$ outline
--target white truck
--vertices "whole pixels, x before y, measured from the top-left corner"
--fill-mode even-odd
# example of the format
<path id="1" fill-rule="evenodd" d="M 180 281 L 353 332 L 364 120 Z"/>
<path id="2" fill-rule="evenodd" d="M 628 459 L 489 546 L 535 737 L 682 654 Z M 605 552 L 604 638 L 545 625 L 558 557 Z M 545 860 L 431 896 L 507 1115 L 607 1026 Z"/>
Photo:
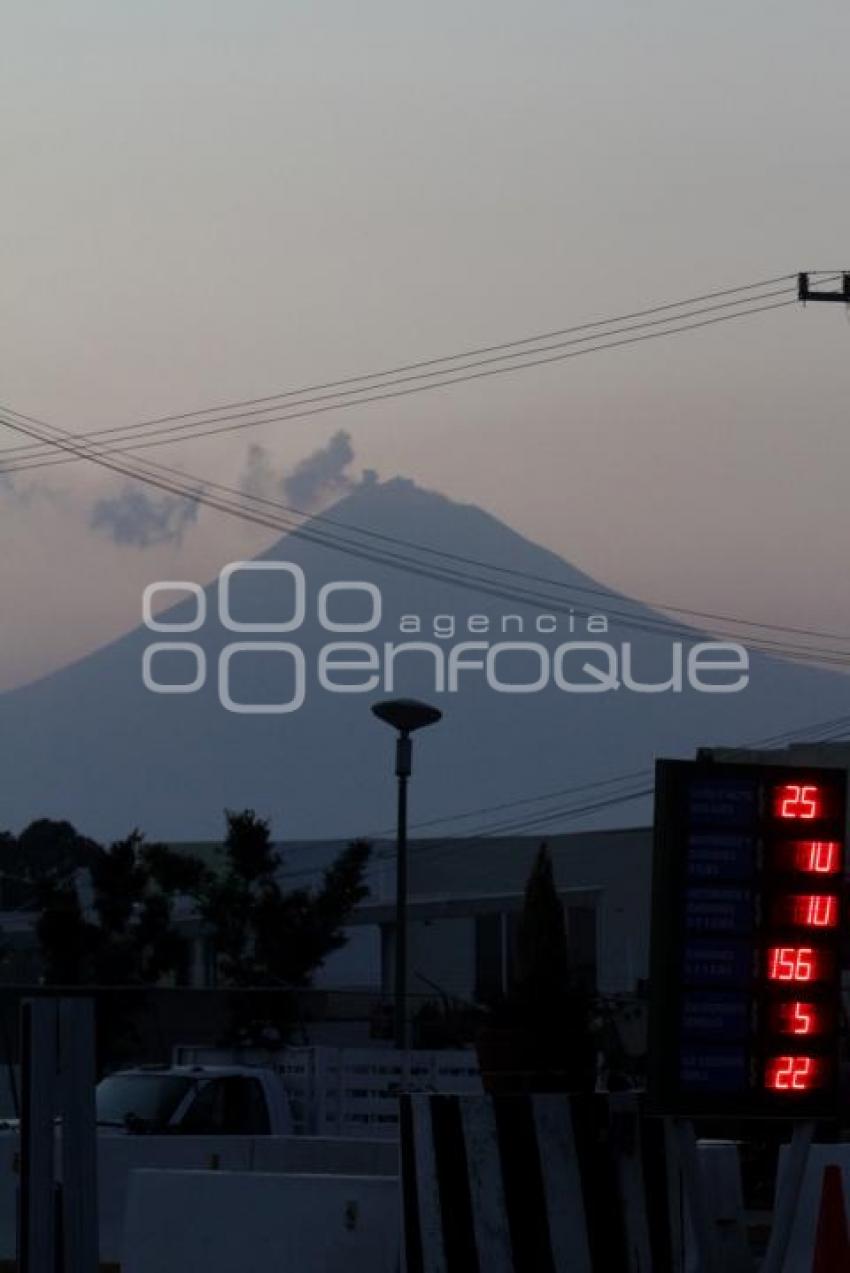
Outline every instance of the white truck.
<path id="1" fill-rule="evenodd" d="M 285 1136 L 293 1134 L 294 1128 L 290 1101 L 277 1073 L 269 1068 L 235 1065 L 178 1065 L 174 1066 L 145 1066 L 114 1072 L 100 1081 L 96 1093 L 96 1113 L 98 1129 L 104 1133 L 139 1134 Z"/>
<path id="2" fill-rule="evenodd" d="M 402 1051 L 382 1048 L 290 1047 L 274 1053 L 261 1049 L 224 1049 L 188 1046 L 176 1048 L 172 1065 L 143 1066 L 114 1072 L 99 1083 L 97 1091 L 97 1120 L 104 1133 L 210 1135 L 292 1135 L 394 1139 L 398 1134 L 398 1095 L 403 1092 L 481 1092 L 481 1081 L 474 1051 Z"/>

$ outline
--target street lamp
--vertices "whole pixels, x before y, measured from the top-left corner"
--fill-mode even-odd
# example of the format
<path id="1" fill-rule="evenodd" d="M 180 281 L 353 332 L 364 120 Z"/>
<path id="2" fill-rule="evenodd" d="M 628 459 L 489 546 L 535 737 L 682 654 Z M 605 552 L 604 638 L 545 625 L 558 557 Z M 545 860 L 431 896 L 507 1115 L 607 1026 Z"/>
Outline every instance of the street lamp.
<path id="1" fill-rule="evenodd" d="M 408 1046 L 407 1029 L 407 783 L 411 773 L 412 743 L 410 736 L 415 730 L 438 722 L 442 715 L 440 710 L 422 702 L 410 699 L 392 699 L 373 704 L 371 709 L 375 716 L 398 731 L 395 772 L 398 780 L 397 846 L 396 881 L 394 1029 L 396 1047 L 403 1049 Z"/>

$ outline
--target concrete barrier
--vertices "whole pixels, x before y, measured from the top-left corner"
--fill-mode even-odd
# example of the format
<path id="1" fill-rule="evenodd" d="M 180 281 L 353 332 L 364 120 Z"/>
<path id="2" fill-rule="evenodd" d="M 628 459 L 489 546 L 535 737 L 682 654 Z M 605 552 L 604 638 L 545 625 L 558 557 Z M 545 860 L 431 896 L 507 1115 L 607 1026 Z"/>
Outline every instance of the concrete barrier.
<path id="1" fill-rule="evenodd" d="M 624 1273 L 651 1273 L 660 1268 L 672 1273 L 682 1273 L 681 1262 L 682 1241 L 679 1206 L 671 1207 L 671 1195 L 675 1185 L 676 1160 L 672 1134 L 663 1120 L 646 1117 L 643 1093 L 621 1092 L 607 1095 L 608 1117 L 607 1136 L 617 1203 L 621 1210 L 625 1236 Z"/>
<path id="2" fill-rule="evenodd" d="M 398 1175 L 398 1146 L 395 1142 L 319 1137 L 205 1137 L 104 1135 L 98 1138 L 98 1173 L 100 1252 L 103 1261 L 119 1261 L 121 1257 L 124 1220 L 131 1171 L 147 1168 L 274 1172 L 375 1176 Z M 0 1133 L 0 1259 L 11 1259 L 15 1256 L 17 1174 L 14 1168 L 18 1149 L 17 1133 Z"/>
<path id="3" fill-rule="evenodd" d="M 210 1170 L 324 1175 L 389 1176 L 398 1175 L 398 1148 L 393 1142 L 310 1137 L 243 1137 L 107 1136 L 99 1139 L 98 1153 L 101 1259 L 120 1261 L 123 1249 L 124 1222 L 131 1173 L 141 1169 Z"/>
<path id="4" fill-rule="evenodd" d="M 281 1175 L 261 1173 L 152 1171 L 133 1171 L 128 1200 L 122 1273 L 271 1273 L 351 1273 L 355 1269 L 367 1269 L 372 1273 L 396 1273 L 400 1254 L 399 1185 L 397 1178 Z"/>
<path id="5" fill-rule="evenodd" d="M 257 1137 L 252 1141 L 250 1169 L 260 1172 L 282 1172 L 290 1174 L 323 1174 L 365 1176 L 399 1176 L 399 1146 L 397 1141 L 326 1137 L 293 1136 L 289 1137 Z"/>
<path id="6" fill-rule="evenodd" d="M 107 1135 L 98 1138 L 98 1205 L 101 1260 L 120 1262 L 122 1256 L 124 1223 L 131 1173 L 143 1168 L 195 1169 L 250 1170 L 253 1137 L 114 1136 Z"/>
<path id="7" fill-rule="evenodd" d="M 407 1269 L 433 1273 L 464 1273 L 477 1268 L 488 1273 L 523 1273 L 527 1270 L 568 1270 L 572 1273 L 606 1273 L 631 1267 L 625 1254 L 628 1237 L 605 1143 L 606 1101 L 590 1095 L 549 1094 L 447 1095 L 406 1095 L 401 1098 L 402 1191 Z"/>
<path id="8" fill-rule="evenodd" d="M 700 1266 L 687 1210 L 679 1152 L 673 1130 L 664 1120 L 646 1116 L 640 1093 L 617 1093 L 595 1096 L 558 1094 L 462 1096 L 416 1094 L 402 1097 L 402 1187 L 405 1246 L 409 1268 L 431 1273 L 464 1273 L 475 1266 L 488 1273 L 516 1273 L 528 1269 L 569 1269 L 571 1273 L 656 1273 L 696 1273 Z M 713 1239 L 724 1273 L 750 1272 L 738 1146 L 732 1142 L 705 1142 L 696 1146 L 702 1189 Z"/>

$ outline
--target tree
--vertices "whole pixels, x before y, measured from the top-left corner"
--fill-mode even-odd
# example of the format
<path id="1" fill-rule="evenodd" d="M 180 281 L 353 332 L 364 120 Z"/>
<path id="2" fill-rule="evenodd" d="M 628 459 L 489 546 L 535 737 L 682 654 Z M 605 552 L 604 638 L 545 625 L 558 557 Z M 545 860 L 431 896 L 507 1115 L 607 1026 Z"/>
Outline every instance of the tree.
<path id="1" fill-rule="evenodd" d="M 152 986 L 169 977 L 179 980 L 186 967 L 187 945 L 174 923 L 174 904 L 178 895 L 199 882 L 205 869 L 198 860 L 173 851 L 160 844 L 146 844 L 140 832 L 136 831 L 106 849 L 94 844 L 84 868 L 40 881 L 38 892 L 41 912 L 36 929 L 44 964 L 44 981 L 49 985 L 97 987 L 97 1022 L 99 1062 L 121 1063 L 133 1056 L 137 1049 L 136 1015 L 141 1003 L 140 995 L 128 996 L 118 988 Z"/>
<path id="2" fill-rule="evenodd" d="M 73 825 L 64 820 L 38 819 L 29 824 L 17 837 L 18 863 L 31 878 L 48 872 L 62 873 L 90 864 L 96 856 L 99 848 L 95 841 L 77 832 Z"/>
<path id="3" fill-rule="evenodd" d="M 176 852 L 161 844 L 146 844 L 138 831 L 105 849 L 88 841 L 84 869 L 44 879 L 39 886 L 40 916 L 37 927 L 47 984 L 111 987 L 156 985 L 168 978 L 180 979 L 186 966 L 187 946 L 175 923 L 174 906 L 178 896 L 191 896 L 213 942 L 220 984 L 233 989 L 268 989 L 265 1001 L 239 994 L 232 997 L 231 1032 L 272 1023 L 280 1035 L 286 1034 L 293 1016 L 291 990 L 309 985 L 312 975 L 330 953 L 345 943 L 344 925 L 354 906 L 369 893 L 363 879 L 370 849 L 366 841 L 353 841 L 327 869 L 319 888 L 284 890 L 280 883 L 281 857 L 271 842 L 269 824 L 250 810 L 239 813 L 228 812 L 223 871 L 214 872 L 193 856 Z M 257 1011 L 266 1019 L 256 1022 Z"/>
<path id="4" fill-rule="evenodd" d="M 112 986 L 153 985 L 170 976 L 179 977 L 185 964 L 186 947 L 174 924 L 173 907 L 176 896 L 191 883 L 198 884 L 205 870 L 200 862 L 158 844 L 146 845 L 142 834 L 137 831 L 106 849 L 94 845 L 86 870 L 91 902 L 85 907 L 80 897 L 85 885 L 78 872 L 71 878 L 46 878 L 39 886 L 40 917 L 36 929 L 45 965 L 44 978 L 48 984 Z"/>
<path id="5" fill-rule="evenodd" d="M 240 813 L 226 811 L 225 870 L 219 875 L 209 875 L 200 887 L 199 906 L 215 947 L 220 981 L 233 987 L 305 987 L 329 954 L 345 944 L 344 925 L 355 905 L 369 894 L 363 878 L 371 847 L 365 840 L 354 840 L 325 871 L 320 888 L 284 890 L 279 880 L 283 860 L 272 844 L 269 823 L 250 809 Z"/>
<path id="6" fill-rule="evenodd" d="M 99 846 L 92 840 L 78 833 L 70 822 L 47 819 L 39 819 L 29 824 L 17 837 L 7 832 L 0 833 L 0 871 L 3 877 L 3 905 L 7 907 L 23 907 L 34 902 L 39 882 L 46 876 L 57 877 L 69 877 L 76 869 L 88 866 L 95 858 Z"/>
<path id="7" fill-rule="evenodd" d="M 517 929 L 514 981 L 504 999 L 493 1007 L 492 1022 L 496 1029 L 479 1042 L 483 1070 L 511 1072 L 512 1080 L 521 1075 L 520 1085 L 544 1090 L 548 1087 L 564 1087 L 569 1090 L 593 1089 L 595 1074 L 595 1053 L 591 1025 L 591 998 L 571 970 L 564 909 L 555 884 L 553 868 L 547 844 L 541 844 L 527 882 Z"/>

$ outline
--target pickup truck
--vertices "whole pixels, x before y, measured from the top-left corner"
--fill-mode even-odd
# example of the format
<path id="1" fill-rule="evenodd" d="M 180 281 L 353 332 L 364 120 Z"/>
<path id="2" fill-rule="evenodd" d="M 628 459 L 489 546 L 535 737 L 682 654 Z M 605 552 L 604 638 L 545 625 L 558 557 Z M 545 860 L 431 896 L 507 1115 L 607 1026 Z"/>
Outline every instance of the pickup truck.
<path id="1" fill-rule="evenodd" d="M 98 1130 L 106 1134 L 265 1135 L 287 1136 L 293 1134 L 293 1120 L 289 1098 L 278 1075 L 272 1070 L 253 1066 L 178 1065 L 174 1066 L 143 1066 L 114 1072 L 101 1080 L 96 1089 L 96 1113 Z"/>

